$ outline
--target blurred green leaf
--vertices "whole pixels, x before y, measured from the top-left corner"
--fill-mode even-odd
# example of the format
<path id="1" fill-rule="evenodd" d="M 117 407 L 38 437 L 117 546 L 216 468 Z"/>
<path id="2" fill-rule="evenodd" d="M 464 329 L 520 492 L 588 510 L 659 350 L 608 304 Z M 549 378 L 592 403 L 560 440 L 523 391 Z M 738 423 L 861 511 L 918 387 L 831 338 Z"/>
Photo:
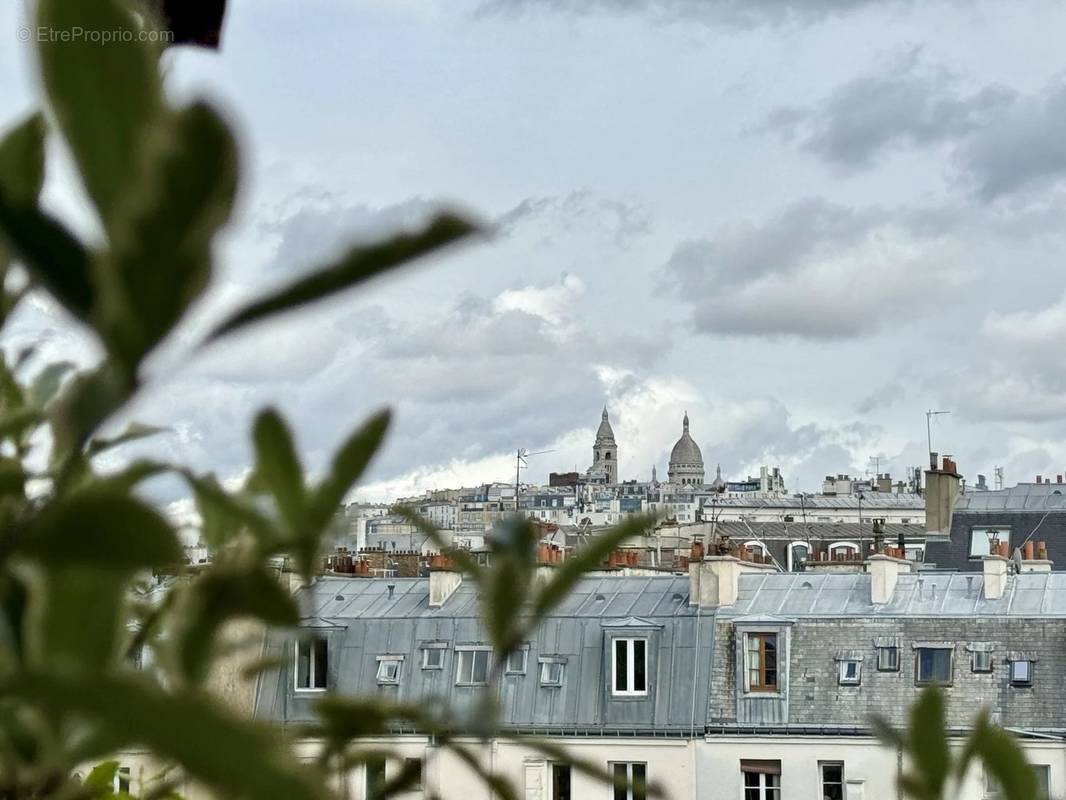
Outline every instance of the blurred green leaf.
<path id="1" fill-rule="evenodd" d="M 44 147 L 45 127 L 43 115 L 36 113 L 9 130 L 0 141 L 0 196 L 13 207 L 32 207 L 36 205 L 44 181 L 45 165 Z"/>
<path id="2" fill-rule="evenodd" d="M 42 409 L 55 397 L 60 388 L 63 378 L 74 370 L 76 365 L 72 362 L 66 361 L 52 362 L 44 368 L 35 378 L 29 390 L 29 401 L 32 406 Z"/>
<path id="3" fill-rule="evenodd" d="M 1035 774 L 1014 738 L 1002 729 L 986 722 L 975 729 L 972 734 L 976 751 L 979 753 L 986 771 L 990 773 L 998 784 L 1006 800 L 1030 800 L 1041 797 Z"/>
<path id="4" fill-rule="evenodd" d="M 0 242 L 28 269 L 34 280 L 42 286 L 76 318 L 86 321 L 90 320 L 95 300 L 95 290 L 91 281 L 90 255 L 80 241 L 54 218 L 35 207 L 21 207 L 13 205 L 0 196 Z"/>
<path id="5" fill-rule="evenodd" d="M 54 439 L 53 462 L 61 462 L 66 459 L 79 456 L 86 441 L 99 426 L 126 403 L 137 387 L 134 376 L 106 360 L 94 370 L 78 374 L 66 384 L 50 410 Z"/>
<path id="6" fill-rule="evenodd" d="M 468 236 L 477 230 L 474 224 L 454 214 L 441 214 L 421 231 L 413 234 L 402 234 L 382 243 L 354 247 L 336 263 L 318 270 L 272 295 L 251 304 L 228 319 L 211 334 L 208 341 L 214 340 L 237 329 L 270 316 L 332 295 Z"/>
<path id="7" fill-rule="evenodd" d="M 391 413 L 386 410 L 376 414 L 355 432 L 340 448 L 334 456 L 327 475 L 315 492 L 311 504 L 311 515 L 316 525 L 324 525 L 338 510 L 348 492 L 362 475 L 371 459 L 380 447 L 391 421 Z"/>
<path id="8" fill-rule="evenodd" d="M 146 147 L 148 157 L 143 179 L 129 191 L 115 214 L 110 249 L 101 255 L 98 265 L 101 290 L 100 326 L 111 350 L 131 369 L 166 335 L 205 288 L 212 271 L 212 241 L 219 228 L 230 218 L 237 187 L 237 149 L 230 130 L 214 110 L 199 102 L 177 112 L 160 116 Z"/>
<path id="9" fill-rule="evenodd" d="M 45 417 L 41 410 L 34 408 L 25 408 L 20 410 L 0 416 L 0 439 L 12 437 L 19 440 L 27 430 L 41 423 Z"/>
<path id="10" fill-rule="evenodd" d="M 37 40 L 40 68 L 50 105 L 77 163 L 88 194 L 94 202 L 106 229 L 110 229 L 115 212 L 136 182 L 142 166 L 142 152 L 150 130 L 161 111 L 163 98 L 156 48 L 139 40 L 138 26 L 126 4 L 118 0 L 95 0 L 89 3 L 64 0 L 38 0 L 36 24 L 57 33 L 83 31 L 107 33 L 117 39 L 104 45 L 86 35 L 66 41 L 51 36 Z"/>
<path id="11" fill-rule="evenodd" d="M 40 511 L 16 546 L 16 552 L 22 556 L 49 566 L 62 565 L 97 566 L 122 573 L 153 567 L 181 563 L 183 552 L 169 524 L 158 512 L 143 502 L 104 485 L 78 491 L 52 501 Z"/>
<path id="12" fill-rule="evenodd" d="M 198 476 L 187 470 L 182 470 L 182 474 L 193 490 L 201 520 L 201 536 L 210 547 L 218 549 L 241 531 L 246 529 L 252 532 L 263 545 L 264 552 L 269 552 L 277 542 L 279 538 L 271 522 L 245 499 L 227 492 L 218 482 L 214 475 Z"/>
<path id="13" fill-rule="evenodd" d="M 57 717 L 93 720 L 110 734 L 97 740 L 98 757 L 136 745 L 147 748 L 160 758 L 178 761 L 187 775 L 215 790 L 219 796 L 247 798 L 251 800 L 321 800 L 327 796 L 321 782 L 289 754 L 280 736 L 265 726 L 239 718 L 199 691 L 177 689 L 167 692 L 136 676 L 99 675 L 82 677 L 67 677 L 28 673 L 0 689 L 0 694 L 18 697 L 53 710 Z"/>
<path id="14" fill-rule="evenodd" d="M 948 746 L 942 695 L 934 686 L 923 690 L 911 709 L 908 733 L 910 746 L 909 752 L 928 798 L 941 798 L 951 769 L 951 756 Z"/>
<path id="15" fill-rule="evenodd" d="M 257 416 L 253 431 L 253 439 L 255 450 L 255 473 L 273 496 L 282 519 L 292 532 L 299 529 L 305 523 L 308 504 L 303 472 L 289 429 L 277 411 L 268 408 Z"/>
<path id="16" fill-rule="evenodd" d="M 83 782 L 84 786 L 94 792 L 110 792 L 113 786 L 115 777 L 118 771 L 119 763 L 116 759 L 100 763 L 93 768 Z"/>
<path id="17" fill-rule="evenodd" d="M 292 596 L 283 589 L 278 579 L 258 567 L 246 568 L 217 564 L 213 568 L 198 576 L 183 592 L 174 644 L 182 676 L 189 682 L 200 683 L 206 676 L 218 631 L 225 623 L 234 618 L 251 618 L 279 626 L 295 626 L 299 621 L 299 613 Z"/>
<path id="18" fill-rule="evenodd" d="M 86 449 L 87 455 L 94 456 L 113 448 L 117 447 L 126 443 L 153 436 L 171 430 L 165 427 L 154 426 L 136 422 L 130 422 L 123 432 L 113 437 L 94 437 L 88 443 Z"/>

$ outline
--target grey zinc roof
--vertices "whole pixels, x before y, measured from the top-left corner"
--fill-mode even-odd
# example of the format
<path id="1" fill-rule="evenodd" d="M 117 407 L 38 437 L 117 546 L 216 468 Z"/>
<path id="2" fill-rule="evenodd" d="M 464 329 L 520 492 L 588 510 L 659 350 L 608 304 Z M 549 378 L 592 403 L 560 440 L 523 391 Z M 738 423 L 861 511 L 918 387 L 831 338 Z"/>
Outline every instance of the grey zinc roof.
<path id="1" fill-rule="evenodd" d="M 794 573 L 747 574 L 741 576 L 737 604 L 720 612 L 720 616 L 728 618 L 764 614 L 793 618 L 806 617 L 875 617 L 1066 616 L 1066 572 L 1025 573 L 1011 576 L 1004 596 L 996 601 L 983 598 L 983 576 L 945 573 L 912 573 L 899 576 L 892 598 L 887 604 L 875 605 L 871 602 L 871 579 L 868 574 Z"/>
<path id="2" fill-rule="evenodd" d="M 860 525 L 856 523 L 832 523 L 798 520 L 792 523 L 776 522 L 749 522 L 737 521 L 715 522 L 715 530 L 718 534 L 727 535 L 733 540 L 766 538 L 801 541 L 811 538 L 820 541 L 871 539 L 873 535 L 872 519 Z M 884 534 L 887 541 L 894 542 L 899 535 L 903 535 L 905 539 L 925 537 L 924 525 L 916 523 L 889 523 L 884 526 Z"/>
<path id="3" fill-rule="evenodd" d="M 958 498 L 955 508 L 957 512 L 974 512 L 1003 510 L 1043 512 L 1049 510 L 1066 510 L 1066 484 L 1050 483 L 1034 484 L 1021 484 L 1001 490 L 977 491 L 968 492 Z"/>
<path id="4" fill-rule="evenodd" d="M 812 512 L 817 509 L 858 509 L 860 503 L 857 496 L 845 495 L 836 496 L 822 495 L 812 495 L 801 498 L 796 496 L 769 498 L 747 498 L 741 497 L 709 498 L 705 500 L 705 504 L 725 508 L 732 507 L 778 509 L 784 509 L 799 512 L 803 509 Z M 861 504 L 863 510 L 883 508 L 925 510 L 925 501 L 922 495 L 866 492 L 863 497 Z"/>
<path id="5" fill-rule="evenodd" d="M 688 577 L 660 576 L 585 576 L 529 641 L 526 674 L 503 676 L 499 694 L 506 727 L 527 730 L 624 731 L 684 732 L 693 726 L 702 731 L 703 719 L 693 719 L 693 696 L 707 696 L 713 644 L 713 615 L 688 606 Z M 456 645 L 488 645 L 488 638 L 478 616 L 478 593 L 471 581 L 464 581 L 440 609 L 428 607 L 428 578 L 386 579 L 325 576 L 298 594 L 304 614 L 302 627 L 329 631 L 331 686 L 342 694 L 394 694 L 399 700 L 422 702 L 439 697 L 457 706 L 473 701 L 476 690 L 456 685 Z M 613 700 L 607 691 L 606 636 L 627 635 L 630 630 L 649 638 L 649 696 L 646 701 Z M 257 692 L 256 715 L 284 723 L 311 719 L 310 700 L 292 691 L 291 665 L 262 679 Z M 402 655 L 404 660 L 399 687 L 380 687 L 376 680 L 377 656 Z M 565 658 L 564 685 L 558 689 L 540 686 L 538 657 Z M 422 669 L 422 647 L 427 641 L 447 644 L 443 670 Z M 292 634 L 274 636 L 271 653 L 283 657 L 292 652 Z"/>

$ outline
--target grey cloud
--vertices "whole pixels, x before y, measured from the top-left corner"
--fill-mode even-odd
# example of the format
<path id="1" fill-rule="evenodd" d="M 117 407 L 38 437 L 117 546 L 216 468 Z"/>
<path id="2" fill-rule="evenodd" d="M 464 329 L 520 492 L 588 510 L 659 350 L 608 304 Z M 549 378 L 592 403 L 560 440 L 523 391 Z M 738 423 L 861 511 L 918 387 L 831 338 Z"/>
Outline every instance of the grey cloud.
<path id="1" fill-rule="evenodd" d="M 867 8 L 886 5 L 878 0 L 483 0 L 480 7 L 482 13 L 510 13 L 532 11 L 549 11 L 558 13 L 585 14 L 597 12 L 641 15 L 662 23 L 698 21 L 708 24 L 750 29 L 761 25 L 806 25 L 841 16 Z M 891 5 L 905 8 L 911 5 L 910 0 L 895 0 Z"/>
<path id="2" fill-rule="evenodd" d="M 942 297 L 968 282 L 971 276 L 951 238 L 912 228 L 906 216 L 879 209 L 854 210 L 815 197 L 794 203 L 778 215 L 760 223 L 726 226 L 710 238 L 682 242 L 665 265 L 664 289 L 690 308 L 696 329 L 710 333 L 794 337 L 819 340 L 840 339 L 872 333 L 888 322 L 915 317 Z"/>
<path id="3" fill-rule="evenodd" d="M 811 105 L 783 107 L 773 110 L 756 130 L 775 133 L 831 165 L 847 172 L 871 168 L 885 155 L 905 148 L 944 147 L 954 173 L 948 177 L 986 202 L 1023 191 L 1045 189 L 1066 177 L 1066 139 L 1060 133 L 1066 126 L 1066 82 L 1056 77 L 1043 91 L 1026 95 L 1003 85 L 988 85 L 970 91 L 957 74 L 926 64 L 920 50 L 913 50 L 839 86 L 824 99 Z"/>
<path id="4" fill-rule="evenodd" d="M 1013 102 L 1014 92 L 1003 87 L 989 86 L 970 93 L 963 89 L 957 76 L 942 68 L 926 66 L 919 50 L 915 49 L 839 86 L 823 100 L 810 106 L 777 108 L 765 120 L 762 129 L 777 132 L 827 162 L 845 170 L 863 169 L 872 166 L 878 157 L 898 148 L 936 145 L 954 141 L 985 126 Z"/>

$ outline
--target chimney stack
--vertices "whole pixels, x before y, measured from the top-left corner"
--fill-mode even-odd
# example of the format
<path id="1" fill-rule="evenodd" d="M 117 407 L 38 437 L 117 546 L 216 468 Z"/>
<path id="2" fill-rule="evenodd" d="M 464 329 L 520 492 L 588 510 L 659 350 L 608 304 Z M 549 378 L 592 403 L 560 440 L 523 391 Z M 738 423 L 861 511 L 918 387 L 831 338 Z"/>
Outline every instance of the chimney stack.
<path id="1" fill-rule="evenodd" d="M 961 477 L 956 464 L 950 456 L 944 456 L 942 468 L 937 469 L 935 465 L 936 454 L 932 454 L 933 468 L 926 471 L 925 507 L 926 511 L 926 533 L 930 535 L 939 535 L 946 536 L 950 534 L 954 506 L 959 495 L 961 486 Z"/>
<path id="2" fill-rule="evenodd" d="M 910 561 L 882 554 L 874 554 L 866 562 L 866 569 L 871 577 L 871 602 L 875 604 L 884 604 L 891 600 L 900 574 L 913 572 L 913 565 Z"/>
<path id="3" fill-rule="evenodd" d="M 452 559 L 443 554 L 433 556 L 429 578 L 429 607 L 434 608 L 440 608 L 446 602 L 461 584 L 463 579 L 462 573 L 456 567 Z"/>
<path id="4" fill-rule="evenodd" d="M 736 603 L 739 589 L 739 578 L 742 573 L 755 572 L 775 571 L 775 567 L 764 563 L 741 560 L 732 556 L 707 556 L 701 561 L 690 562 L 689 567 L 690 588 L 689 601 L 690 605 L 698 605 L 703 609 L 712 610 L 721 606 L 730 606 Z"/>
<path id="5" fill-rule="evenodd" d="M 983 558 L 983 597 L 988 600 L 1000 600 L 1006 591 L 1008 580 L 1008 559 L 998 555 L 990 555 Z"/>

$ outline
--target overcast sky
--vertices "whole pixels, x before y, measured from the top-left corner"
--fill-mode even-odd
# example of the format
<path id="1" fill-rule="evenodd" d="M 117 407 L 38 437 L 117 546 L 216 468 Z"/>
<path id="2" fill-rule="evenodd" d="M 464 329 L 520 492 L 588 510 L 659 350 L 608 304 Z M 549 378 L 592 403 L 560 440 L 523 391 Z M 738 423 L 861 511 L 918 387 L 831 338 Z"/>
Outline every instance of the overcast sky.
<path id="1" fill-rule="evenodd" d="M 619 446 L 620 477 L 646 480 L 655 464 L 662 475 L 685 410 L 709 468 L 732 478 L 779 464 L 790 490 L 816 490 L 824 474 L 872 470 L 871 456 L 895 475 L 925 462 L 925 410 L 950 409 L 934 426 L 934 449 L 954 454 L 969 480 L 1001 464 L 1008 484 L 1066 470 L 1066 53 L 1066 6 L 1059 2 L 997 3 L 834 0 L 232 0 L 220 54 L 179 48 L 166 57 L 174 96 L 209 95 L 240 128 L 245 146 L 241 215 L 223 244 L 213 299 L 148 367 L 156 382 L 130 413 L 173 432 L 129 451 L 164 453 L 231 477 L 247 467 L 249 421 L 260 406 L 274 403 L 288 413 L 310 466 L 321 466 L 335 442 L 374 407 L 393 405 L 397 423 L 362 495 L 379 499 L 429 488 L 513 479 L 513 449 L 555 450 L 531 459 L 527 479 L 588 465 L 601 407 L 608 405 Z M 495 224 L 495 236 L 199 355 L 188 352 L 196 331 L 242 300 L 319 262 L 349 242 L 417 224 L 441 204 L 458 205 Z M 0 119 L 12 121 L 33 107 L 36 95 L 28 51 L 16 41 L 23 8 L 9 1 L 0 14 Z M 24 309 L 5 344 L 44 341 L 46 354 L 94 359 L 93 345 L 46 300 Z M 51 172 L 46 201 L 84 224 L 86 209 L 66 168 Z"/>

